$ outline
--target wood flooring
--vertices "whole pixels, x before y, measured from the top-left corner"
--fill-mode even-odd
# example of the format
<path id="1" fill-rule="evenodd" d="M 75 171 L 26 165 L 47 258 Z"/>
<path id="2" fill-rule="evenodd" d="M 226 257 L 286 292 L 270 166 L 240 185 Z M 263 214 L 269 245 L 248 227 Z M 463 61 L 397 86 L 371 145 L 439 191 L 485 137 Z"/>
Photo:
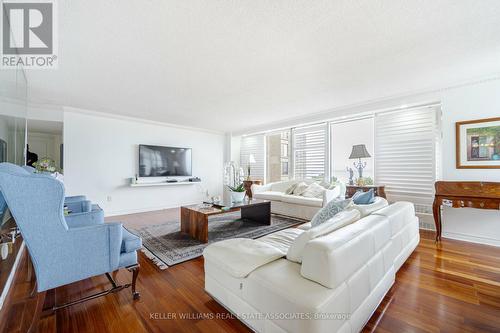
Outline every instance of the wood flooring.
<path id="1" fill-rule="evenodd" d="M 395 283 L 365 327 L 364 332 L 500 332 L 500 248 L 445 239 L 438 246 L 434 242 L 434 233 L 421 230 L 421 243 L 397 274 Z M 123 332 L 251 332 L 246 326 L 230 316 L 227 311 L 204 292 L 203 258 L 198 258 L 161 271 L 141 253 L 139 259 L 141 270 L 138 281 L 138 289 L 143 297 L 138 301 L 133 301 L 130 290 L 124 291 L 61 310 L 40 320 L 38 327 L 39 333 L 70 332 L 90 332 L 94 333 Z M 29 300 L 30 282 L 26 281 L 27 265 L 22 263 L 9 297 L 0 316 L 0 332 L 20 332 L 24 321 L 31 320 L 33 307 Z M 56 289 L 55 298 L 57 303 L 66 302 L 108 287 L 107 277 L 99 276 Z M 178 218 L 179 210 L 165 210 L 156 212 L 129 215 L 115 218 L 129 225 L 159 223 L 171 218 Z M 132 275 L 126 271 L 120 271 L 116 277 L 122 283 L 129 281 Z"/>

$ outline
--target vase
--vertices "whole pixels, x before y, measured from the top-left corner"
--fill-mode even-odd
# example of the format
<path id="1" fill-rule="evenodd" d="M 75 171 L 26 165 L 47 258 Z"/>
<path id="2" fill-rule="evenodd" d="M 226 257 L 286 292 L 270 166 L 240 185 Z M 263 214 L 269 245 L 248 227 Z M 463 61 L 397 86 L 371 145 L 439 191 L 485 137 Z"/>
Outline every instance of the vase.
<path id="1" fill-rule="evenodd" d="M 242 202 L 244 200 L 246 192 L 245 191 L 241 192 L 237 192 L 231 191 L 231 201 L 236 203 L 238 202 Z"/>

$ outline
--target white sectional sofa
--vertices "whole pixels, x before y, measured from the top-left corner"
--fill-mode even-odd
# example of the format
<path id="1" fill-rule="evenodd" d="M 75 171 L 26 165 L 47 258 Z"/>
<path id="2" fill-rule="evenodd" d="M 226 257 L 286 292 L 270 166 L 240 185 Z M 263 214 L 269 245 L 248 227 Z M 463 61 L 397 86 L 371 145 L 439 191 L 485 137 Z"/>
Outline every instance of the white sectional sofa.
<path id="1" fill-rule="evenodd" d="M 311 333 L 360 332 L 394 282 L 396 273 L 416 247 L 419 241 L 418 220 L 412 203 L 398 202 L 363 217 L 358 213 L 358 220 L 339 229 L 308 241 L 303 249 L 300 263 L 286 259 L 288 250 L 298 236 L 307 231 L 308 227 L 286 229 L 258 239 L 231 239 L 209 245 L 204 251 L 205 265 L 205 289 L 216 300 L 256 332 L 274 333 L 278 332 Z"/>
<path id="2" fill-rule="evenodd" d="M 337 199 L 341 199 L 345 198 L 346 189 L 344 184 L 340 184 L 333 189 L 324 191 L 322 198 L 316 198 L 285 194 L 285 191 L 292 185 L 300 182 L 304 182 L 307 184 L 311 184 L 315 180 L 293 180 L 289 181 L 286 181 L 270 183 L 265 185 L 261 185 L 253 184 L 251 188 L 253 197 L 257 199 L 262 199 L 271 201 L 271 213 L 278 214 L 307 220 L 311 220 L 318 210 L 327 204 L 330 200 Z"/>

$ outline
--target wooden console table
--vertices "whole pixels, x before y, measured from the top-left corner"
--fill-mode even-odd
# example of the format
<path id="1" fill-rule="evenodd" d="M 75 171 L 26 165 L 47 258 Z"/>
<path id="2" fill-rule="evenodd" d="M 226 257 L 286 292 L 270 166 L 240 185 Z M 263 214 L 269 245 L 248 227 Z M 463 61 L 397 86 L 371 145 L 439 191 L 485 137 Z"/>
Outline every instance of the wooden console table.
<path id="1" fill-rule="evenodd" d="M 500 183 L 494 182 L 479 182 L 469 181 L 465 182 L 445 181 L 439 181 L 435 183 L 435 197 L 433 205 L 433 212 L 436 229 L 436 241 L 440 241 L 442 232 L 441 213 L 441 206 L 445 204 L 452 207 L 457 208 L 465 207 L 483 209 L 500 209 Z"/>
<path id="2" fill-rule="evenodd" d="M 374 191 L 375 196 L 379 196 L 385 198 L 386 198 L 385 187 L 384 185 L 367 185 L 363 186 L 353 185 L 346 185 L 346 198 L 349 198 L 353 196 L 357 191 L 361 191 L 365 192 L 371 190 L 369 189 L 373 189 Z"/>
<path id="3" fill-rule="evenodd" d="M 262 180 L 248 180 L 248 179 L 243 181 L 244 187 L 246 191 L 246 194 L 249 199 L 252 199 L 252 192 L 251 187 L 253 184 L 262 185 Z"/>

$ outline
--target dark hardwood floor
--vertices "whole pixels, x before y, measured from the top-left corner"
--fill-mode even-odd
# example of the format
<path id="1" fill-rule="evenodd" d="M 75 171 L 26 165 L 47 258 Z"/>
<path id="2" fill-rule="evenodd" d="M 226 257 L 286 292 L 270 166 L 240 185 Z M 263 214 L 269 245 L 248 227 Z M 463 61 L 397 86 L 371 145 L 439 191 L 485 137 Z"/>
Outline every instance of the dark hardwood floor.
<path id="1" fill-rule="evenodd" d="M 438 247 L 434 242 L 434 233 L 421 231 L 422 240 L 415 251 L 397 274 L 396 282 L 364 329 L 367 332 L 500 332 L 500 248 L 444 239 Z M 189 261 L 161 271 L 141 253 L 139 257 L 141 268 L 138 283 L 141 299 L 133 302 L 130 290 L 124 291 L 61 310 L 40 320 L 37 332 L 214 332 L 251 332 L 248 328 L 235 319 L 231 319 L 227 311 L 208 296 L 203 290 L 204 276 L 202 258 Z M 7 332 L 20 332 L 23 322 L 31 319 L 33 311 L 32 301 L 28 298 L 30 283 L 26 281 L 27 267 L 25 262 L 19 271 L 5 307 L 0 317 L 0 330 Z M 107 280 L 104 275 L 59 288 L 55 292 L 56 303 L 60 303 L 75 299 L 91 292 L 107 287 Z M 156 223 L 168 216 L 172 218 L 178 214 L 178 209 L 119 217 L 112 220 L 122 220 L 125 224 L 144 223 Z M 116 277 L 122 284 L 130 280 L 130 272 L 120 271 Z"/>

